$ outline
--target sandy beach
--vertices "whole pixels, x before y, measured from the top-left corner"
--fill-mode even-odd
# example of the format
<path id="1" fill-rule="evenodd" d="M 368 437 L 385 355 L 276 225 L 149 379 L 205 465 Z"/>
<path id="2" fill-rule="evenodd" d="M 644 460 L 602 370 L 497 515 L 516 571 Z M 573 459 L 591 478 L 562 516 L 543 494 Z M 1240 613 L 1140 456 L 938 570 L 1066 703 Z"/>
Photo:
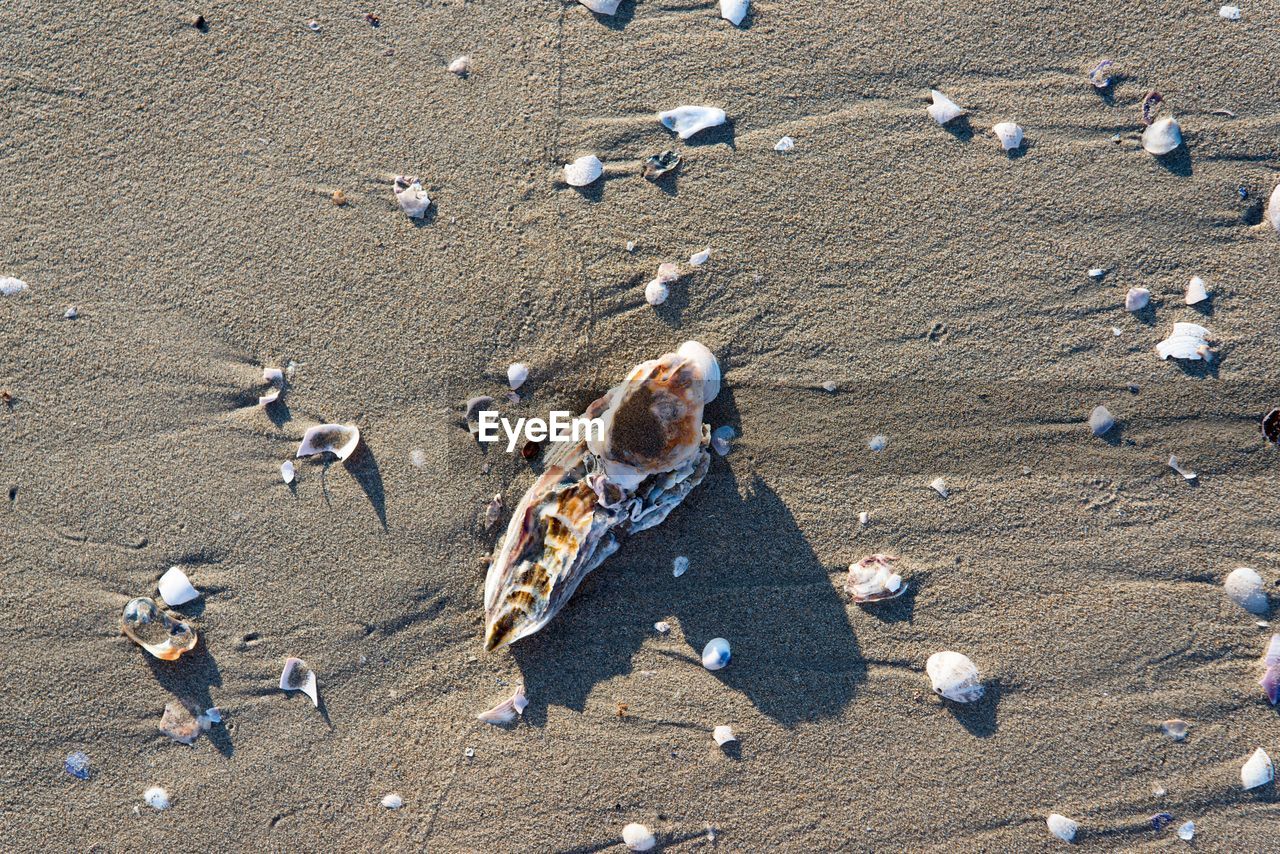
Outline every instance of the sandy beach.
<path id="1" fill-rule="evenodd" d="M 1223 578 L 1243 565 L 1280 584 L 1280 449 L 1263 440 L 1258 419 L 1280 403 L 1280 237 L 1262 215 L 1280 174 L 1276 5 L 1249 1 L 1231 22 L 1210 2 L 813 3 L 758 0 L 737 28 L 710 2 L 627 0 L 609 17 L 572 2 L 273 3 L 29 3 L 0 7 L 0 273 L 28 286 L 0 300 L 0 585 L 0 827 L 10 851 L 623 851 L 622 826 L 643 823 L 666 851 L 1043 851 L 1067 848 L 1045 828 L 1050 812 L 1076 820 L 1079 850 L 1169 850 L 1191 820 L 1198 851 L 1274 851 L 1276 789 L 1242 789 L 1240 767 L 1259 746 L 1280 759 L 1278 716 L 1256 683 L 1271 627 L 1224 596 Z M 582 409 L 636 366 L 693 339 L 708 346 L 724 374 L 705 420 L 740 435 L 666 522 L 626 540 L 543 630 L 490 654 L 483 648 L 485 563 L 541 463 L 477 445 L 460 421 L 469 397 L 505 394 L 510 362 L 530 367 L 515 415 Z M 174 610 L 199 632 L 199 646 L 176 661 L 158 661 L 120 633 L 121 610 L 179 564 L 203 595 Z M 279 474 L 309 426 L 358 424 L 362 446 L 346 464 L 299 459 L 292 485 Z M 844 590 L 849 564 L 876 552 L 896 555 L 906 594 L 860 606 Z M 941 649 L 970 656 L 987 692 L 964 705 L 934 695 L 924 662 Z M 187 747 L 156 728 L 170 701 L 220 709 L 224 720 Z M 1159 159 L 1143 150 L 1142 102 L 1156 89 L 1185 144 Z M 1211 361 L 1160 360 L 1155 347 L 1181 321 L 1211 330 Z M 730 121 L 682 141 L 654 116 L 682 104 L 719 106 Z M 303 658 L 318 676 L 320 705 L 277 687 L 286 657 Z M 391 189 L 396 175 L 416 175 L 433 202 L 424 219 L 407 218 Z M 476 720 L 521 683 L 530 705 L 509 727 Z M 590 153 L 604 162 L 604 177 L 583 189 L 564 185 L 563 164 Z M 684 268 L 663 305 L 647 305 L 644 286 L 667 261 Z M 944 128 L 925 114 L 935 88 L 970 112 Z M 640 177 L 645 158 L 670 148 L 684 160 L 658 183 Z M 289 371 L 281 400 L 259 408 L 263 366 Z M 699 655 L 712 637 L 731 640 L 731 665 L 708 672 Z M 1025 129 L 1024 145 L 1006 154 L 989 128 L 1007 120 Z M 1096 90 L 1087 74 L 1104 57 L 1114 61 L 1112 85 Z M 1117 422 L 1099 437 L 1085 423 L 1098 404 Z M 63 771 L 74 751 L 90 757 L 88 780 Z M 1211 298 L 1184 304 L 1190 277 L 1203 277 Z M 1124 310 L 1130 288 L 1152 292 L 1143 311 Z M 1160 730 L 1173 717 L 1191 724 L 1180 743 Z M 162 812 L 142 800 L 153 785 L 169 794 Z M 495 493 L 505 504 L 498 526 L 483 519 Z M 715 726 L 732 725 L 739 741 L 717 747 Z M 1172 453 L 1199 477 L 1186 481 L 1166 464 Z M 445 70 L 466 54 L 468 76 Z"/>

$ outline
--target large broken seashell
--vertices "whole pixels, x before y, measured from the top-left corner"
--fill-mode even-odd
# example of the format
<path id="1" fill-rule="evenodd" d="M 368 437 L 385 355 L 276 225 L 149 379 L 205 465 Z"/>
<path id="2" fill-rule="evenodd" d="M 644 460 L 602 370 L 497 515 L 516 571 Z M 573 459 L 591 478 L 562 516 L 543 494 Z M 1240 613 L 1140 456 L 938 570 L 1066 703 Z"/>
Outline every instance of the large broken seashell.
<path id="1" fill-rule="evenodd" d="M 932 682 L 933 690 L 939 695 L 956 702 L 967 703 L 979 700 L 985 692 L 977 668 L 967 656 L 951 651 L 942 651 L 932 655 L 926 662 L 926 672 Z"/>
<path id="2" fill-rule="evenodd" d="M 1012 122 L 1002 122 L 993 126 L 992 131 L 999 140 L 1004 151 L 1010 151 L 1018 148 L 1023 144 L 1024 132 L 1020 126 Z"/>
<path id="3" fill-rule="evenodd" d="M 644 825 L 637 823 L 629 823 L 623 827 L 622 838 L 627 848 L 632 851 L 646 851 L 652 849 L 656 843 L 656 839 L 652 832 Z"/>
<path id="4" fill-rule="evenodd" d="M 589 185 L 599 179 L 603 173 L 603 165 L 596 155 L 587 155 L 578 158 L 572 162 L 564 166 L 564 179 L 566 184 L 573 187 L 583 187 Z"/>
<path id="5" fill-rule="evenodd" d="M 124 634 L 157 659 L 169 661 L 176 660 L 184 653 L 194 648 L 198 639 L 197 633 L 189 624 L 159 608 L 151 598 L 139 597 L 127 603 L 122 614 L 122 629 Z"/>
<path id="6" fill-rule="evenodd" d="M 749 4 L 749 0 L 720 0 L 719 5 L 721 17 L 736 26 L 740 26 L 748 11 Z"/>
<path id="7" fill-rule="evenodd" d="M 394 182 L 394 193 L 402 210 L 409 218 L 422 218 L 432 202 L 416 177 L 410 176 L 397 176 Z"/>
<path id="8" fill-rule="evenodd" d="M 1242 767 L 1241 772 L 1242 787 L 1247 790 L 1259 787 L 1268 784 L 1273 780 L 1274 772 L 1272 760 L 1263 748 L 1259 747 L 1249 758 Z"/>
<path id="9" fill-rule="evenodd" d="M 1157 351 L 1161 359 L 1173 358 L 1191 360 L 1212 360 L 1212 351 L 1208 345 L 1209 330 L 1202 326 L 1192 323 L 1175 323 L 1172 333 L 1164 340 L 1157 344 Z"/>
<path id="10" fill-rule="evenodd" d="M 295 456 L 299 458 L 327 452 L 335 455 L 339 461 L 344 461 L 352 454 L 359 442 L 360 436 L 359 430 L 355 425 L 321 424 L 306 430 Z"/>
<path id="11" fill-rule="evenodd" d="M 1157 120 L 1148 126 L 1142 134 L 1142 143 L 1145 150 L 1152 155 L 1158 156 L 1167 154 L 1178 148 L 1182 143 L 1182 137 L 1179 125 L 1173 117 L 1166 117 Z"/>
<path id="12" fill-rule="evenodd" d="M 725 111 L 719 108 L 685 105 L 658 114 L 659 121 L 667 128 L 676 132 L 681 139 L 687 139 L 699 132 L 708 128 L 724 124 L 727 119 Z"/>
<path id="13" fill-rule="evenodd" d="M 929 92 L 933 102 L 927 109 L 927 114 L 940 125 L 944 125 L 966 114 L 966 111 L 941 92 L 935 89 Z"/>
<path id="14" fill-rule="evenodd" d="M 1266 614 L 1270 608 L 1263 580 L 1253 568 L 1241 567 L 1232 571 L 1224 581 L 1224 590 L 1229 599 L 1250 613 L 1258 615 Z"/>
<path id="15" fill-rule="evenodd" d="M 614 15 L 622 0 L 579 0 L 580 3 L 593 12 L 601 15 L 610 16 Z"/>
<path id="16" fill-rule="evenodd" d="M 511 697 L 477 716 L 477 720 L 496 725 L 501 725 L 510 723 L 523 713 L 528 704 L 523 685 L 519 685 Z"/>
<path id="17" fill-rule="evenodd" d="M 845 587 L 856 603 L 865 603 L 895 598 L 903 594 L 907 588 L 899 574 L 893 572 L 892 565 L 898 558 L 885 554 L 877 553 L 862 559 L 856 563 L 850 565 Z"/>
<path id="18" fill-rule="evenodd" d="M 301 691 L 309 697 L 317 708 L 319 706 L 317 686 L 317 680 L 314 672 L 300 659 L 291 657 L 286 660 L 279 682 L 280 689 L 287 691 Z"/>
<path id="19" fill-rule="evenodd" d="M 198 598 L 200 594 L 191 584 L 187 576 L 179 566 L 173 566 L 162 575 L 158 582 L 158 590 L 163 601 L 170 607 L 179 606 Z"/>
<path id="20" fill-rule="evenodd" d="M 634 367 L 624 381 L 587 407 L 585 417 L 602 421 L 603 436 L 592 430 L 582 442 L 550 444 L 544 472 L 519 502 L 488 571 L 485 588 L 485 649 L 491 650 L 534 633 L 554 617 L 588 574 L 617 549 L 625 536 L 658 525 L 704 479 L 710 464 L 710 430 L 703 422 L 703 407 L 719 393 L 720 366 L 706 346 L 688 341 L 676 351 Z"/>
<path id="21" fill-rule="evenodd" d="M 1062 815 L 1054 813 L 1047 816 L 1046 823 L 1050 833 L 1057 838 L 1068 843 L 1073 841 L 1078 830 L 1078 823 Z"/>

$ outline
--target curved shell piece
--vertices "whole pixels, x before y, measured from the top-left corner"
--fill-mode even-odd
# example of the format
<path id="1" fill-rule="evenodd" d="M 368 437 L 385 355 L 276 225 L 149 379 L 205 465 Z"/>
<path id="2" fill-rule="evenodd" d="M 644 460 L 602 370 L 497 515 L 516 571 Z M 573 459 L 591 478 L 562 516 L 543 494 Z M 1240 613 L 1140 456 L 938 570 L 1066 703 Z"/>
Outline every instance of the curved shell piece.
<path id="1" fill-rule="evenodd" d="M 316 675 L 306 664 L 303 660 L 291 657 L 286 660 L 279 682 L 280 689 L 287 691 L 301 691 L 309 697 L 317 708 L 319 706 Z"/>
<path id="2" fill-rule="evenodd" d="M 1259 747 L 1242 766 L 1241 773 L 1242 787 L 1247 790 L 1259 787 L 1268 784 L 1273 780 L 1274 774 L 1273 764 L 1271 758 L 1263 748 Z"/>
<path id="3" fill-rule="evenodd" d="M 158 582 L 158 590 L 163 601 L 170 607 L 180 606 L 197 598 L 201 595 L 192 585 L 188 577 L 180 567 L 174 565 L 162 575 Z"/>
<path id="4" fill-rule="evenodd" d="M 355 425 L 321 424 L 307 429 L 296 453 L 297 458 L 328 452 L 334 454 L 339 461 L 345 461 L 357 447 L 360 437 L 359 429 Z"/>
<path id="5" fill-rule="evenodd" d="M 1199 275 L 1191 278 L 1186 288 L 1184 300 L 1186 305 L 1195 305 L 1208 299 L 1208 294 L 1204 280 Z"/>
<path id="6" fill-rule="evenodd" d="M 1182 137 L 1179 125 L 1173 117 L 1166 117 L 1157 120 L 1147 127 L 1142 134 L 1142 143 L 1145 150 L 1152 155 L 1159 156 L 1167 154 L 1178 148 L 1182 143 Z"/>
<path id="7" fill-rule="evenodd" d="M 687 139 L 699 132 L 708 128 L 724 124 L 727 119 L 725 110 L 713 107 L 684 105 L 658 114 L 659 121 L 668 129 L 676 132 L 681 139 Z"/>
<path id="8" fill-rule="evenodd" d="M 1164 340 L 1157 344 L 1157 352 L 1161 359 L 1172 358 L 1190 360 L 1208 360 L 1212 358 L 1212 352 L 1208 344 L 1209 330 L 1202 326 L 1192 323 L 1175 323 L 1172 333 Z"/>
<path id="9" fill-rule="evenodd" d="M 1224 580 L 1224 589 L 1229 599 L 1250 613 L 1263 616 L 1270 609 L 1263 579 L 1253 568 L 1241 567 L 1232 571 Z"/>
<path id="10" fill-rule="evenodd" d="M 489 651 L 535 632 L 555 616 L 585 577 L 618 548 L 624 536 L 658 525 L 704 479 L 710 464 L 709 430 L 703 421 L 703 406 L 719 390 L 719 366 L 706 347 L 689 341 L 681 350 L 637 365 L 620 384 L 588 406 L 584 417 L 601 421 L 603 436 L 592 432 L 580 442 L 553 443 L 547 453 L 544 471 L 517 505 L 487 574 L 485 589 L 485 648 Z"/>
<path id="11" fill-rule="evenodd" d="M 522 714 L 528 703 L 523 685 L 519 685 L 511 697 L 477 716 L 480 721 L 496 725 L 504 725 L 510 723 Z"/>
<path id="12" fill-rule="evenodd" d="M 1012 122 L 1001 122 L 992 127 L 993 134 L 999 139 L 1004 151 L 1009 151 L 1017 149 L 1023 144 L 1024 132 L 1020 126 Z"/>
<path id="13" fill-rule="evenodd" d="M 850 566 L 845 588 L 852 596 L 855 603 L 865 603 L 895 598 L 903 594 L 907 588 L 900 575 L 894 572 L 892 565 L 898 558 L 885 554 L 877 553 L 864 558 Z"/>
<path id="14" fill-rule="evenodd" d="M 198 639 L 197 633 L 189 624 L 162 610 L 150 598 L 138 597 L 127 603 L 123 611 L 121 624 L 124 634 L 157 659 L 169 661 L 176 660 L 184 653 L 195 647 Z"/>
<path id="15" fill-rule="evenodd" d="M 713 738 L 718 745 L 723 747 L 726 743 L 735 742 L 738 740 L 732 728 L 727 725 L 719 725 L 714 728 L 713 734 Z"/>
<path id="16" fill-rule="evenodd" d="M 1069 843 L 1073 841 L 1078 830 L 1078 823 L 1062 815 L 1054 813 L 1047 817 L 1046 822 L 1049 832 L 1061 841 Z"/>
<path id="17" fill-rule="evenodd" d="M 977 668 L 967 656 L 953 651 L 942 651 L 932 655 L 926 662 L 926 672 L 930 679 L 935 692 L 947 699 L 962 703 L 974 702 L 980 699 L 984 693 Z"/>
<path id="18" fill-rule="evenodd" d="M 584 187 L 590 185 L 600 178 L 603 173 L 603 165 L 596 155 L 585 155 L 564 166 L 564 179 L 566 184 L 573 187 Z"/>
<path id="19" fill-rule="evenodd" d="M 593 12 L 601 15 L 610 16 L 615 14 L 622 0 L 579 0 L 580 3 Z"/>
<path id="20" fill-rule="evenodd" d="M 932 104 L 926 108 L 928 115 L 940 125 L 944 125 L 966 114 L 965 110 L 941 92 L 935 89 L 930 92 Z"/>
<path id="21" fill-rule="evenodd" d="M 719 5 L 721 17 L 736 26 L 740 26 L 745 18 L 749 7 L 749 0 L 720 0 Z"/>

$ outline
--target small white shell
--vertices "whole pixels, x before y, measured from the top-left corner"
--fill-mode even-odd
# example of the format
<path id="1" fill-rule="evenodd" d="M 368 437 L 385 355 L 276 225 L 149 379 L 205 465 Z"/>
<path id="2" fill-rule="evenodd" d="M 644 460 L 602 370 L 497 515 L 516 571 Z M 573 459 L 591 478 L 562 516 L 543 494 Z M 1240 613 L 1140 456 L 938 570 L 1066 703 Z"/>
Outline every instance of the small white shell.
<path id="1" fill-rule="evenodd" d="M 713 733 L 713 738 L 720 747 L 727 743 L 738 741 L 731 726 L 726 725 L 715 726 Z"/>
<path id="2" fill-rule="evenodd" d="M 0 296 L 11 296 L 26 291 L 28 287 L 27 283 L 22 280 L 12 277 L 4 276 L 0 276 Z"/>
<path id="3" fill-rule="evenodd" d="M 947 699 L 962 703 L 978 701 L 985 694 L 977 668 L 967 656 L 951 651 L 942 651 L 932 655 L 926 662 L 926 672 L 930 679 L 935 692 Z"/>
<path id="4" fill-rule="evenodd" d="M 1125 299 L 1125 308 L 1127 311 L 1134 312 L 1142 310 L 1149 304 L 1151 293 L 1147 288 L 1131 288 L 1127 293 Z"/>
<path id="5" fill-rule="evenodd" d="M 888 445 L 888 438 L 882 434 L 873 435 L 868 441 L 867 448 L 873 452 L 880 452 Z"/>
<path id="6" fill-rule="evenodd" d="M 528 704 L 523 684 L 515 690 L 511 697 L 477 716 L 477 720 L 496 725 L 500 725 L 510 723 L 523 713 Z"/>
<path id="7" fill-rule="evenodd" d="M 166 604 L 172 607 L 182 605 L 197 598 L 201 595 L 191 584 L 188 577 L 179 566 L 171 566 L 160 578 L 158 582 L 158 589 L 161 597 Z"/>
<path id="8" fill-rule="evenodd" d="M 687 139 L 705 129 L 723 124 L 728 119 L 723 109 L 710 107 L 684 105 L 658 114 L 658 120 L 667 128 L 676 132 L 681 139 Z"/>
<path id="9" fill-rule="evenodd" d="M 688 557 L 684 556 L 677 556 L 673 561 L 673 577 L 679 578 L 688 570 L 690 562 Z"/>
<path id="10" fill-rule="evenodd" d="M 1278 184 L 1271 194 L 1266 211 L 1266 219 L 1278 233 L 1280 230 L 1280 184 Z"/>
<path id="11" fill-rule="evenodd" d="M 1073 841 L 1078 829 L 1078 823 L 1064 816 L 1055 813 L 1049 815 L 1046 820 L 1049 831 L 1052 835 L 1065 842 L 1069 843 Z"/>
<path id="12" fill-rule="evenodd" d="M 660 305 L 666 301 L 669 295 L 669 287 L 660 279 L 654 279 L 647 284 L 645 290 L 645 299 L 648 304 L 652 306 Z"/>
<path id="13" fill-rule="evenodd" d="M 464 55 L 458 57 L 451 62 L 447 68 L 448 71 L 459 76 L 465 76 L 471 72 L 471 61 L 469 56 Z"/>
<path id="14" fill-rule="evenodd" d="M 1115 424 L 1115 419 L 1105 406 L 1099 405 L 1093 409 L 1088 420 L 1088 425 L 1094 436 L 1101 436 L 1108 432 Z"/>
<path id="15" fill-rule="evenodd" d="M 1224 590 L 1229 599 L 1250 613 L 1261 615 L 1268 613 L 1269 604 L 1263 580 L 1253 568 L 1241 567 L 1232 571 L 1224 580 Z"/>
<path id="16" fill-rule="evenodd" d="M 671 628 L 669 623 L 665 621 L 659 621 L 654 624 L 654 630 L 660 634 L 664 635 L 669 633 Z"/>
<path id="17" fill-rule="evenodd" d="M 788 136 L 783 136 L 775 145 L 773 150 L 784 153 L 792 150 L 795 145 L 795 140 Z"/>
<path id="18" fill-rule="evenodd" d="M 656 839 L 646 826 L 638 823 L 630 823 L 624 826 L 622 833 L 622 839 L 627 848 L 633 851 L 646 851 L 652 849 L 656 843 Z"/>
<path id="19" fill-rule="evenodd" d="M 1237 7 L 1224 5 L 1219 8 L 1219 14 L 1221 18 L 1232 21 L 1240 20 L 1241 16 L 1241 10 Z"/>
<path id="20" fill-rule="evenodd" d="M 1208 293 L 1205 286 L 1205 282 L 1198 275 L 1191 278 L 1186 288 L 1185 297 L 1185 303 L 1188 305 L 1193 305 L 1208 299 Z"/>
<path id="21" fill-rule="evenodd" d="M 422 218 L 432 202 L 416 177 L 408 176 L 398 176 L 394 183 L 394 191 L 398 202 L 403 212 L 410 218 Z"/>
<path id="22" fill-rule="evenodd" d="M 1209 331 L 1205 327 L 1192 323 L 1175 323 L 1172 333 L 1164 340 L 1157 344 L 1157 352 L 1161 359 L 1173 358 L 1191 360 L 1210 360 L 1213 356 L 1208 344 Z"/>
<path id="23" fill-rule="evenodd" d="M 1158 156 L 1170 153 L 1182 144 L 1182 137 L 1179 125 L 1173 117 L 1166 117 L 1157 120 L 1145 129 L 1142 135 L 1143 148 L 1150 154 Z"/>
<path id="24" fill-rule="evenodd" d="M 622 0 L 579 0 L 580 3 L 595 13 L 607 16 L 611 16 L 615 14 Z"/>
<path id="25" fill-rule="evenodd" d="M 992 131 L 1001 143 L 1003 150 L 1008 151 L 1019 148 L 1023 142 L 1024 132 L 1020 126 L 1011 122 L 1003 122 L 993 126 Z"/>
<path id="26" fill-rule="evenodd" d="M 1092 268 L 1087 271 L 1088 276 L 1095 279 L 1099 279 L 1106 275 L 1107 270 L 1104 268 Z"/>
<path id="27" fill-rule="evenodd" d="M 710 256 L 712 248 L 708 247 L 703 250 L 689 257 L 689 264 L 692 266 L 700 266 L 706 263 Z"/>
<path id="28" fill-rule="evenodd" d="M 583 187 L 591 184 L 601 177 L 603 170 L 603 166 L 600 160 L 594 155 L 585 155 L 564 166 L 564 179 L 566 184 L 575 187 Z"/>
<path id="29" fill-rule="evenodd" d="M 518 390 L 528 378 L 529 372 L 526 364 L 517 362 L 510 365 L 507 370 L 507 376 L 509 385 L 512 390 Z"/>
<path id="30" fill-rule="evenodd" d="M 288 691 L 300 690 L 309 697 L 318 709 L 318 703 L 317 681 L 314 672 L 300 659 L 291 657 L 286 660 L 280 679 L 279 687 L 283 690 Z"/>
<path id="31" fill-rule="evenodd" d="M 292 461 L 286 460 L 280 465 L 280 472 L 282 480 L 285 484 L 289 484 L 293 482 L 296 474 L 294 465 Z"/>
<path id="32" fill-rule="evenodd" d="M 147 805 L 158 811 L 167 809 L 170 805 L 170 800 L 166 790 L 163 787 L 153 786 L 144 791 L 143 797 Z"/>
<path id="33" fill-rule="evenodd" d="M 1177 832 L 1178 837 L 1185 841 L 1191 841 L 1194 837 L 1196 828 L 1194 821 L 1188 821 L 1180 826 Z"/>
<path id="34" fill-rule="evenodd" d="M 747 13 L 749 5 L 749 0 L 720 0 L 719 4 L 721 17 L 727 20 L 735 26 L 740 26 Z"/>
<path id="35" fill-rule="evenodd" d="M 380 802 L 383 807 L 390 810 L 399 810 L 403 805 L 403 798 L 397 793 L 392 792 L 385 795 Z"/>
<path id="36" fill-rule="evenodd" d="M 314 426 L 306 430 L 295 456 L 299 458 L 326 452 L 333 453 L 339 461 L 344 461 L 352 454 L 359 442 L 360 436 L 357 426 L 329 423 Z"/>
<path id="37" fill-rule="evenodd" d="M 1198 477 L 1197 473 L 1181 466 L 1178 459 L 1175 455 L 1171 455 L 1168 462 L 1169 466 L 1186 480 L 1193 480 Z"/>
<path id="38" fill-rule="evenodd" d="M 845 584 L 846 591 L 850 593 L 855 603 L 866 603 L 895 598 L 905 592 L 906 586 L 903 582 L 901 575 L 893 571 L 893 564 L 897 559 L 889 555 L 877 553 L 850 565 Z"/>
<path id="39" fill-rule="evenodd" d="M 714 638 L 706 644 L 702 653 L 702 663 L 705 669 L 712 671 L 722 669 L 730 662 L 731 654 L 729 642 L 723 638 Z"/>
<path id="40" fill-rule="evenodd" d="M 933 102 L 927 109 L 927 114 L 940 125 L 945 125 L 949 122 L 965 114 L 967 112 L 938 90 L 931 90 L 930 94 Z"/>
<path id="41" fill-rule="evenodd" d="M 1265 785 L 1273 780 L 1274 772 L 1272 760 L 1264 749 L 1260 747 L 1250 756 L 1241 769 L 1241 779 L 1243 788 L 1247 790 Z"/>
<path id="42" fill-rule="evenodd" d="M 949 489 L 944 478 L 938 477 L 931 481 L 929 486 L 938 493 L 941 497 L 945 498 L 949 497 Z"/>
<path id="43" fill-rule="evenodd" d="M 278 368 L 263 368 L 263 380 L 271 386 L 271 389 L 258 398 L 258 406 L 264 407 L 276 401 L 279 397 L 284 384 L 284 374 L 282 370 Z"/>

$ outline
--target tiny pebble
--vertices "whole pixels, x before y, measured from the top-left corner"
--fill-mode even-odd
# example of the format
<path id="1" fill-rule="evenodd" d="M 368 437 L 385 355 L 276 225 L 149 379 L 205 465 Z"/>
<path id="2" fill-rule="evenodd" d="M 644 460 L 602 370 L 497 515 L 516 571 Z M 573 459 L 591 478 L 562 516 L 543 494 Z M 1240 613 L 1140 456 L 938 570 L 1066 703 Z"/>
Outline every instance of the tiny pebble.
<path id="1" fill-rule="evenodd" d="M 421 449 L 414 449 L 410 455 L 411 463 L 416 467 L 422 468 L 426 462 L 426 453 Z"/>
<path id="2" fill-rule="evenodd" d="M 776 143 L 774 147 L 776 151 L 785 153 L 793 149 L 795 145 L 795 140 L 788 136 L 784 136 Z"/>
<path id="3" fill-rule="evenodd" d="M 939 477 L 932 480 L 928 486 L 938 493 L 942 498 L 949 498 L 949 489 L 944 478 Z"/>
<path id="4" fill-rule="evenodd" d="M 858 515 L 858 521 L 861 526 L 866 526 L 869 522 L 869 513 L 866 511 L 861 511 Z"/>
<path id="5" fill-rule="evenodd" d="M 669 623 L 665 621 L 659 621 L 654 624 L 654 629 L 659 633 L 664 635 L 669 633 L 671 628 Z"/>
<path id="6" fill-rule="evenodd" d="M 828 380 L 822 384 L 822 388 L 826 391 L 832 393 L 836 392 L 838 387 L 835 381 Z"/>
<path id="7" fill-rule="evenodd" d="M 1240 20 L 1241 16 L 1241 10 L 1237 7 L 1224 5 L 1220 7 L 1219 12 L 1220 17 L 1227 20 L 1232 21 Z"/>
<path id="8" fill-rule="evenodd" d="M 475 754 L 474 748 L 469 747 L 464 750 L 464 756 L 468 758 L 473 758 Z"/>
<path id="9" fill-rule="evenodd" d="M 626 246 L 626 251 L 630 253 L 635 251 L 636 245 L 635 241 L 628 241 L 625 246 Z"/>
<path id="10" fill-rule="evenodd" d="M 1089 278 L 1099 279 L 1106 275 L 1107 270 L 1103 268 L 1093 268 L 1088 271 Z"/>

